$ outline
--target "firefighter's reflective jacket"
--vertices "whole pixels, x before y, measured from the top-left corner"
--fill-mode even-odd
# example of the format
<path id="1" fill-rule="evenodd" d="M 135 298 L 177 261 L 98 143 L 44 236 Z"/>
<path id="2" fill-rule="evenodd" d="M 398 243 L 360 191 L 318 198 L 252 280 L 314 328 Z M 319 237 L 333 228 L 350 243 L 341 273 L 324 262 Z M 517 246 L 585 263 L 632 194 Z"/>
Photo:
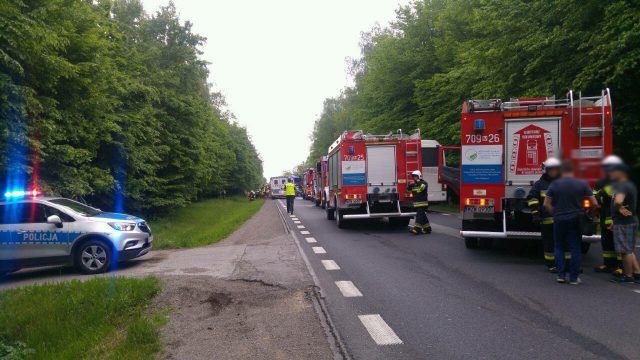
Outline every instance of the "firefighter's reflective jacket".
<path id="1" fill-rule="evenodd" d="M 611 213 L 611 203 L 613 192 L 610 180 L 606 179 L 601 179 L 596 183 L 594 188 L 593 193 L 596 199 L 601 206 L 600 211 L 600 224 L 608 226 L 613 224 Z"/>
<path id="2" fill-rule="evenodd" d="M 416 182 L 412 182 L 408 187 L 409 191 L 413 194 L 413 201 L 414 207 L 428 206 L 428 185 L 422 178 Z"/>
<path id="3" fill-rule="evenodd" d="M 286 191 L 285 194 L 287 196 L 295 196 L 295 184 L 292 182 L 287 182 L 285 186 Z"/>
<path id="4" fill-rule="evenodd" d="M 531 210 L 533 216 L 540 219 L 541 224 L 553 224 L 553 217 L 546 210 L 543 205 L 547 190 L 551 184 L 555 179 L 549 176 L 545 173 L 533 185 L 527 197 L 527 204 Z"/>

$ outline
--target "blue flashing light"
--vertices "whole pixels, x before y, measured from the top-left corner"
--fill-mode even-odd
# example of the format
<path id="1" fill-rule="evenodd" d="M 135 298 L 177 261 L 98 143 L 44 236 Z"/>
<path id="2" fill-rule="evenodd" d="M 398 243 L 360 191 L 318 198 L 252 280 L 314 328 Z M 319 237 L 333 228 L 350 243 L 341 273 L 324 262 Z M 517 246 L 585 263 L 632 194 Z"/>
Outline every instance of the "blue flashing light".
<path id="1" fill-rule="evenodd" d="M 30 196 L 35 197 L 39 195 L 39 191 L 35 189 L 31 190 L 32 191 L 16 190 L 8 191 L 4 193 L 5 198 L 10 199 L 22 198 L 26 196 Z"/>
<path id="2" fill-rule="evenodd" d="M 485 120 L 483 119 L 476 119 L 474 122 L 474 130 L 484 130 L 485 128 Z"/>

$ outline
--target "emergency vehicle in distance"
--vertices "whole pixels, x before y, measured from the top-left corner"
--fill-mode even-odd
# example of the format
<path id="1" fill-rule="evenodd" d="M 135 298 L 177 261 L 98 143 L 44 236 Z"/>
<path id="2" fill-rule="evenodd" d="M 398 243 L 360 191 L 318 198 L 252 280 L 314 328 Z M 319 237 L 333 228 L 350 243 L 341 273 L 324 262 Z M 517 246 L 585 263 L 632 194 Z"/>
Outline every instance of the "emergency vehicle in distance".
<path id="1" fill-rule="evenodd" d="M 317 161 L 314 173 L 314 195 L 315 205 L 325 209 L 328 190 L 328 176 L 327 172 L 328 158 L 327 156 L 322 156 L 320 160 Z"/>
<path id="2" fill-rule="evenodd" d="M 284 186 L 286 185 L 287 181 L 287 177 L 282 176 L 279 176 L 275 177 L 271 177 L 270 180 L 270 195 L 271 199 L 280 198 L 284 199 L 285 197 L 285 190 Z"/>
<path id="3" fill-rule="evenodd" d="M 310 200 L 315 197 L 313 197 L 313 192 L 314 188 L 313 185 L 314 176 L 314 172 L 312 168 L 306 168 L 302 175 L 302 198 L 306 200 Z"/>
<path id="4" fill-rule="evenodd" d="M 542 175 L 541 163 L 549 157 L 567 158 L 574 162 L 577 176 L 587 181 L 592 187 L 600 175 L 600 159 L 612 153 L 611 104 L 610 90 L 606 88 L 599 96 L 583 97 L 570 91 L 565 99 L 556 99 L 552 97 L 512 99 L 506 103 L 498 99 L 486 100 L 468 100 L 463 103 L 461 122 L 461 158 L 460 207 L 463 216 L 461 233 L 467 248 L 489 247 L 496 238 L 536 239 L 541 236 L 537 225 L 532 223 L 531 215 L 526 211 L 527 203 L 526 198 L 532 185 Z M 589 241 L 598 241 L 600 236 L 583 236 L 583 251 L 588 251 Z M 585 199 L 585 209 L 592 205 Z"/>
<path id="5" fill-rule="evenodd" d="M 399 129 L 396 134 L 378 135 L 367 134 L 362 131 L 346 131 L 329 147 L 327 167 L 328 185 L 326 213 L 329 220 L 336 220 L 338 227 L 343 227 L 345 221 L 351 219 L 388 218 L 392 225 L 407 226 L 411 217 L 416 216 L 412 206 L 411 195 L 406 188 L 411 179 L 411 173 L 416 170 L 421 170 L 421 146 L 419 129 L 412 135 L 403 134 Z"/>

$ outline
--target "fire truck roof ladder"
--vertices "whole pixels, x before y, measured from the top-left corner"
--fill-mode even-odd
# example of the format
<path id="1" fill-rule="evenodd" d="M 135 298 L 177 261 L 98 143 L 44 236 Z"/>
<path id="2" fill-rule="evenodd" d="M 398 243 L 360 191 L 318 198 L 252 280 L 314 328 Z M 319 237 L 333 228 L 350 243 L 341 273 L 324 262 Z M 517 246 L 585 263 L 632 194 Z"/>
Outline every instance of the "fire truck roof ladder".
<path id="1" fill-rule="evenodd" d="M 578 130 L 579 140 L 578 145 L 580 153 L 582 154 L 586 151 L 590 151 L 604 153 L 605 139 L 604 133 L 605 129 L 605 118 L 606 106 L 610 104 L 610 95 L 608 87 L 607 89 L 602 91 L 600 96 L 583 97 L 580 91 L 578 94 Z M 591 126 L 582 126 L 588 117 L 595 117 L 596 115 L 600 120 L 599 126 L 593 126 L 593 122 L 591 122 Z M 596 137 L 600 139 L 600 144 L 596 145 L 585 145 L 583 140 L 588 137 Z M 586 108 L 597 109 L 597 111 L 585 111 Z"/>
<path id="2" fill-rule="evenodd" d="M 405 172 L 406 184 L 410 183 L 412 179 L 411 173 L 415 170 L 422 170 L 421 165 L 419 161 L 418 152 L 421 151 L 420 130 L 421 129 L 417 129 L 415 133 L 410 137 L 405 146 Z M 401 130 L 398 131 L 401 133 Z"/>

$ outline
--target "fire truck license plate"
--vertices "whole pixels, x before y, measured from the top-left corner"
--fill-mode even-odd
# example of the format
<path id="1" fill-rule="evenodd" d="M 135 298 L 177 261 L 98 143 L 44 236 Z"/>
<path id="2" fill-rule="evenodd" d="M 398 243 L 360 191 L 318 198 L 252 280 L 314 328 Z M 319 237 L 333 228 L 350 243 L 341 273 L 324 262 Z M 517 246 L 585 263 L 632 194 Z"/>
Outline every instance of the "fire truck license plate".
<path id="1" fill-rule="evenodd" d="M 475 206 L 466 206 L 464 210 L 465 212 L 482 213 L 494 213 L 494 207 L 492 206 L 477 207 Z"/>

